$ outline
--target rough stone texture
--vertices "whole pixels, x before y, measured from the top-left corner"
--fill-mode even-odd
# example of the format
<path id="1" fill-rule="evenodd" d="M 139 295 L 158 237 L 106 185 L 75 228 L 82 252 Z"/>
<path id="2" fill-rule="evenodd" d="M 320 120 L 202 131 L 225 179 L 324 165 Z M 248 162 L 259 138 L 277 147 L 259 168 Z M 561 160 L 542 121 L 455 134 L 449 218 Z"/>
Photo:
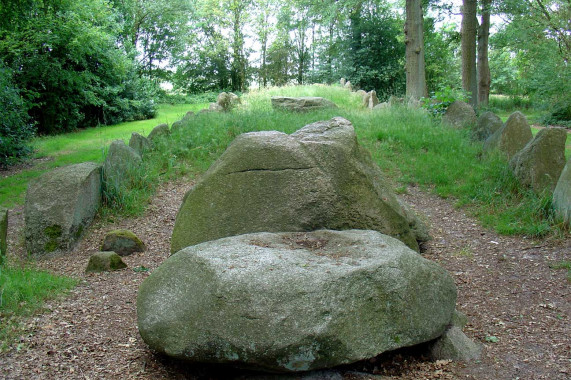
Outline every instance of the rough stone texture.
<path id="1" fill-rule="evenodd" d="M 183 118 L 183 120 L 186 120 L 191 118 L 195 116 L 195 113 L 191 111 L 188 111 Z"/>
<path id="2" fill-rule="evenodd" d="M 100 205 L 101 193 L 101 166 L 95 163 L 88 162 L 57 168 L 44 174 L 30 183 L 27 190 L 24 210 L 26 247 L 29 253 L 33 255 L 41 255 L 54 252 L 67 251 L 72 249 L 85 230 L 91 223 Z"/>
<path id="3" fill-rule="evenodd" d="M 377 91 L 373 90 L 368 93 L 369 94 L 368 103 L 366 106 L 367 107 L 370 109 L 372 109 L 377 105 L 379 104 L 379 101 L 377 97 L 376 92 Z"/>
<path id="4" fill-rule="evenodd" d="M 399 239 L 414 249 L 418 249 L 417 240 L 425 241 L 418 233 L 420 222 L 413 214 L 404 209 L 368 152 L 358 144 L 353 126 L 348 120 L 338 117 L 330 120 L 313 123 L 290 135 L 275 131 L 248 133 L 238 136 L 219 159 L 187 194 L 177 215 L 171 242 L 171 253 L 191 245 L 228 236 L 254 232 L 309 231 L 324 228 L 337 230 L 356 229 L 376 230 Z"/>
<path id="5" fill-rule="evenodd" d="M 388 103 L 392 106 L 397 105 L 404 104 L 404 98 L 400 98 L 395 96 L 390 95 Z"/>
<path id="6" fill-rule="evenodd" d="M 364 98 L 367 94 L 367 92 L 363 90 L 359 90 L 355 92 L 357 93 L 356 94 L 362 97 L 363 98 L 363 102 L 364 106 L 367 106 L 368 103 L 364 101 Z"/>
<path id="7" fill-rule="evenodd" d="M 478 119 L 477 123 L 471 133 L 472 140 L 477 141 L 484 141 L 502 127 L 503 123 L 499 117 L 492 112 L 487 111 L 483 113 Z"/>
<path id="8" fill-rule="evenodd" d="M 389 102 L 383 102 L 378 104 L 374 107 L 372 108 L 375 110 L 387 109 L 391 106 Z"/>
<path id="9" fill-rule="evenodd" d="M 241 101 L 239 97 L 235 94 L 230 92 L 230 93 L 223 92 L 218 95 L 216 104 L 220 106 L 224 112 L 229 112 L 239 104 L 241 104 Z"/>
<path id="10" fill-rule="evenodd" d="M 567 135 L 566 130 L 562 128 L 546 128 L 539 131 L 535 137 L 521 150 L 514 155 L 510 161 L 509 165 L 515 175 L 522 184 L 529 186 L 537 193 L 541 193 L 546 190 L 553 192 L 563 169 L 565 165 L 565 147 Z"/>
<path id="11" fill-rule="evenodd" d="M 442 119 L 444 123 L 455 128 L 472 128 L 477 125 L 477 118 L 474 109 L 468 104 L 464 102 L 460 101 L 455 101 L 448 107 Z"/>
<path id="12" fill-rule="evenodd" d="M 142 162 L 141 156 L 136 151 L 130 147 L 126 146 L 122 140 L 114 140 L 111 144 L 103 166 L 103 175 L 106 186 L 118 188 L 122 186 L 125 180 L 127 180 L 130 172 L 134 170 L 140 166 Z"/>
<path id="13" fill-rule="evenodd" d="M 273 108 L 278 109 L 299 112 L 307 112 L 321 109 L 330 108 L 338 108 L 333 102 L 321 97 L 287 97 L 275 96 L 271 98 L 271 103 Z"/>
<path id="14" fill-rule="evenodd" d="M 220 104 L 216 103 L 210 103 L 207 111 L 210 112 L 224 112 L 224 109 Z"/>
<path id="15" fill-rule="evenodd" d="M 169 136 L 170 132 L 168 124 L 160 124 L 153 128 L 153 129 L 149 134 L 147 138 L 152 142 L 154 140 L 160 137 Z"/>
<path id="16" fill-rule="evenodd" d="M 448 360 L 471 361 L 479 360 L 481 356 L 482 347 L 469 339 L 462 331 L 459 327 L 452 326 L 439 338 L 431 348 L 431 355 L 434 360 Z"/>
<path id="17" fill-rule="evenodd" d="M 557 212 L 563 219 L 568 225 L 571 225 L 571 157 L 567 162 L 561 174 L 553 194 L 553 204 Z"/>
<path id="18" fill-rule="evenodd" d="M 455 310 L 455 311 L 452 318 L 451 325 L 460 328 L 461 330 L 467 325 L 468 321 L 468 317 L 463 313 L 457 310 Z"/>
<path id="19" fill-rule="evenodd" d="M 505 124 L 485 141 L 483 149 L 487 152 L 498 149 L 506 155 L 509 160 L 519 151 L 524 148 L 533 137 L 530 127 L 524 115 L 520 112 L 516 111 L 509 117 Z"/>
<path id="20" fill-rule="evenodd" d="M 108 232 L 105 236 L 101 251 L 112 251 L 121 256 L 126 256 L 136 252 L 144 252 L 146 248 L 144 243 L 132 232 L 128 230 L 116 230 Z"/>
<path id="21" fill-rule="evenodd" d="M 419 255 L 394 238 L 372 231 L 357 230 L 343 231 L 320 230 L 306 233 L 260 233 L 235 236 L 188 247 L 172 256 L 142 283 L 137 300 L 138 327 L 143 339 L 152 349 L 170 356 L 195 362 L 228 363 L 264 370 L 288 372 L 326 368 L 373 357 L 385 351 L 429 341 L 440 336 L 449 324 L 455 307 L 456 291 L 454 281 L 443 268 Z"/>
<path id="22" fill-rule="evenodd" d="M 344 87 L 346 83 L 346 79 L 345 78 L 341 78 L 340 80 L 340 84 L 343 88 Z"/>
<path id="23" fill-rule="evenodd" d="M 118 254 L 114 252 L 104 251 L 106 252 L 98 252 L 92 255 L 89 260 L 86 270 L 86 272 L 101 272 L 117 270 L 123 269 L 127 267 Z"/>
<path id="24" fill-rule="evenodd" d="M 352 85 L 350 81 L 347 81 L 343 87 L 349 90 L 350 91 L 354 90 L 353 89 Z"/>
<path id="25" fill-rule="evenodd" d="M 151 144 L 149 140 L 143 136 L 138 133 L 134 132 L 134 134 L 133 132 L 129 141 L 129 147 L 133 149 L 137 154 L 141 156 L 147 151 L 151 149 Z"/>
<path id="26" fill-rule="evenodd" d="M 7 254 L 7 242 L 8 220 L 8 210 L 4 208 L 0 207 L 0 265 L 2 265 Z"/>

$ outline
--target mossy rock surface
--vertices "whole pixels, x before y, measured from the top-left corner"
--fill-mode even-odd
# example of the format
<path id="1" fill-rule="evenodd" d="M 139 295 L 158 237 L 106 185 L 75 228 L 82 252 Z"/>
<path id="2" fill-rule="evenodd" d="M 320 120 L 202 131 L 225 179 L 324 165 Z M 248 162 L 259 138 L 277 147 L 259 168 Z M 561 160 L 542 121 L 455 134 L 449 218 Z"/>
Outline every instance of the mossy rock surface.
<path id="1" fill-rule="evenodd" d="M 146 248 L 145 244 L 132 232 L 128 230 L 116 230 L 108 232 L 105 236 L 101 251 L 112 251 L 121 256 L 126 256 L 136 252 L 144 252 Z"/>
<path id="2" fill-rule="evenodd" d="M 496 115 L 492 112 L 487 112 L 483 113 L 478 119 L 477 123 L 472 131 L 471 138 L 475 141 L 484 141 L 488 138 L 498 130 L 503 127 L 503 123 L 501 119 Z"/>
<path id="3" fill-rule="evenodd" d="M 101 166 L 95 163 L 85 163 L 61 167 L 48 172 L 31 182 L 27 190 L 24 210 L 26 245 L 28 252 L 33 255 L 40 255 L 69 250 L 73 248 L 84 232 L 91 223 L 99 207 L 101 199 Z"/>
<path id="4" fill-rule="evenodd" d="M 147 137 L 152 143 L 157 138 L 169 136 L 171 132 L 169 128 L 168 124 L 160 124 L 153 128 L 153 129 L 149 134 Z"/>
<path id="5" fill-rule="evenodd" d="M 133 132 L 129 141 L 129 147 L 133 149 L 138 155 L 142 156 L 143 154 L 151 149 L 151 144 L 149 140 L 145 137 L 139 134 L 140 133 Z"/>
<path id="6" fill-rule="evenodd" d="M 273 96 L 271 99 L 271 106 L 275 109 L 298 112 L 306 112 L 330 108 L 338 108 L 335 104 L 329 100 L 321 97 L 295 97 Z"/>
<path id="7" fill-rule="evenodd" d="M 142 159 L 140 154 L 134 149 L 126 145 L 123 140 L 116 140 L 111 143 L 103 167 L 103 171 L 105 183 L 108 188 L 119 188 L 129 181 L 131 175 L 142 165 Z"/>
<path id="8" fill-rule="evenodd" d="M 452 127 L 457 128 L 466 128 L 470 129 L 474 127 L 477 123 L 477 118 L 474 109 L 468 104 L 464 102 L 460 101 L 455 101 L 448 107 L 442 119 L 443 123 Z"/>
<path id="9" fill-rule="evenodd" d="M 525 116 L 521 112 L 517 111 L 510 115 L 507 121 L 502 127 L 485 140 L 483 149 L 488 152 L 496 149 L 503 153 L 509 160 L 518 152 L 526 146 L 533 137 L 530 127 Z"/>
<path id="10" fill-rule="evenodd" d="M 431 348 L 431 355 L 433 360 L 448 360 L 465 361 L 467 362 L 479 360 L 481 356 L 482 346 L 472 341 L 462 332 L 461 328 L 456 326 L 452 326 L 437 340 Z"/>
<path id="11" fill-rule="evenodd" d="M 567 162 L 561 174 L 556 187 L 553 194 L 553 204 L 558 215 L 569 225 L 571 225 L 571 157 Z"/>
<path id="12" fill-rule="evenodd" d="M 355 229 L 376 230 L 399 239 L 412 248 L 418 250 L 417 240 L 425 241 L 427 236 L 418 219 L 400 203 L 379 168 L 373 161 L 369 153 L 358 144 L 353 127 L 349 121 L 339 117 L 331 120 L 313 123 L 290 135 L 275 131 L 248 133 L 238 136 L 196 185 L 186 194 L 177 216 L 171 241 L 171 254 L 191 245 L 224 237 L 254 232 L 311 231 L 323 228 L 337 230 Z"/>
<path id="13" fill-rule="evenodd" d="M 97 272 L 102 272 L 118 270 L 126 268 L 127 266 L 118 254 L 114 252 L 110 252 L 97 252 L 91 256 L 86 269 L 86 273 Z"/>
<path id="14" fill-rule="evenodd" d="M 176 358 L 193 362 L 233 364 L 266 371 L 289 372 L 305 371 L 336 366 L 374 357 L 383 352 L 430 341 L 440 336 L 451 322 L 456 300 L 456 289 L 453 278 L 439 265 L 422 257 L 398 240 L 374 231 L 353 230 L 345 231 L 320 230 L 306 233 L 261 233 L 233 236 L 188 247 L 171 256 L 142 283 L 137 300 L 138 327 L 143 340 L 155 351 Z"/>

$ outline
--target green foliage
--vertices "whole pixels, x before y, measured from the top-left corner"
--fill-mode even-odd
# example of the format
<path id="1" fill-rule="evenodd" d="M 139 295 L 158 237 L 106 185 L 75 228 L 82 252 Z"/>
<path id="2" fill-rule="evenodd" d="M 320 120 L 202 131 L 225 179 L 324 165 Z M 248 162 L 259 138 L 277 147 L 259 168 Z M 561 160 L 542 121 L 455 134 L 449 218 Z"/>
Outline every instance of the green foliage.
<path id="1" fill-rule="evenodd" d="M 421 99 L 422 103 L 422 107 L 434 116 L 439 116 L 444 114 L 446 110 L 453 102 L 457 100 L 465 102 L 469 100 L 469 94 L 463 90 L 459 90 L 448 87 L 444 87 L 441 91 L 435 91 L 431 97 Z"/>
<path id="2" fill-rule="evenodd" d="M 6 350 L 23 328 L 21 324 L 21 317 L 27 316 L 31 315 L 41 309 L 45 300 L 51 299 L 76 286 L 78 280 L 66 277 L 54 275 L 47 272 L 31 268 L 9 265 L 0 267 L 0 343 L 0 351 Z"/>
<path id="3" fill-rule="evenodd" d="M 4 168 L 22 158 L 27 156 L 31 151 L 28 140 L 33 136 L 34 130 L 31 122 L 27 113 L 28 109 L 28 104 L 21 98 L 19 90 L 12 81 L 11 71 L 4 67 L 0 60 L 0 103 L 2 106 L 0 108 L 0 168 Z"/>
<path id="4" fill-rule="evenodd" d="M 558 270 L 562 269 L 566 269 L 567 271 L 567 280 L 570 284 L 571 282 L 571 261 L 569 260 L 563 260 L 559 262 L 554 262 L 550 264 L 550 268 Z"/>

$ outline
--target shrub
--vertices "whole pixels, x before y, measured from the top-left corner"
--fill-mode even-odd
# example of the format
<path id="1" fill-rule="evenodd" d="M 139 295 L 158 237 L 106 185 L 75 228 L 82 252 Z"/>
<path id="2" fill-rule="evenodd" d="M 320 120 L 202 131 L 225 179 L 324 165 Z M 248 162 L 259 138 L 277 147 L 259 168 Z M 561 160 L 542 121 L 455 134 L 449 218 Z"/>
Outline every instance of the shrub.
<path id="1" fill-rule="evenodd" d="M 458 90 L 447 86 L 440 91 L 436 91 L 428 98 L 422 98 L 422 107 L 428 111 L 434 116 L 438 116 L 444 114 L 444 113 L 450 104 L 457 100 L 466 102 L 469 98 L 469 94 L 463 90 Z"/>

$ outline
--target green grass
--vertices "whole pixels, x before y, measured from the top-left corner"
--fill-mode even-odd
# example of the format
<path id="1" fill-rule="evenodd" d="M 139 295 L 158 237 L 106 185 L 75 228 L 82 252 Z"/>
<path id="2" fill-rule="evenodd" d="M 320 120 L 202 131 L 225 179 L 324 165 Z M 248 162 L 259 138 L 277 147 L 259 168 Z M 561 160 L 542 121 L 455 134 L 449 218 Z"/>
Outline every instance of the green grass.
<path id="1" fill-rule="evenodd" d="M 566 269 L 567 271 L 567 280 L 570 284 L 571 282 L 571 261 L 569 260 L 563 260 L 559 262 L 554 262 L 550 264 L 550 268 L 558 270 L 562 269 Z"/>
<path id="2" fill-rule="evenodd" d="M 22 204 L 27 185 L 30 180 L 39 176 L 46 171 L 64 165 L 89 161 L 102 162 L 104 158 L 105 150 L 113 140 L 121 139 L 127 142 L 132 132 L 137 132 L 146 136 L 156 125 L 163 123 L 171 123 L 182 118 L 187 111 L 197 111 L 208 106 L 207 104 L 187 104 L 167 105 L 159 105 L 158 114 L 154 119 L 122 123 L 110 126 L 104 126 L 96 128 L 90 128 L 70 133 L 54 136 L 38 137 L 31 143 L 35 151 L 34 157 L 49 159 L 27 170 L 6 178 L 0 178 L 0 205 L 10 208 L 17 204 Z"/>
<path id="3" fill-rule="evenodd" d="M 61 276 L 57 276 L 44 271 L 40 271 L 32 268 L 13 266 L 0 267 L 0 352 L 8 348 L 20 332 L 24 330 L 24 326 L 21 324 L 24 317 L 32 315 L 40 310 L 46 299 L 54 298 L 66 291 L 73 288 L 77 283 L 76 279 Z"/>

